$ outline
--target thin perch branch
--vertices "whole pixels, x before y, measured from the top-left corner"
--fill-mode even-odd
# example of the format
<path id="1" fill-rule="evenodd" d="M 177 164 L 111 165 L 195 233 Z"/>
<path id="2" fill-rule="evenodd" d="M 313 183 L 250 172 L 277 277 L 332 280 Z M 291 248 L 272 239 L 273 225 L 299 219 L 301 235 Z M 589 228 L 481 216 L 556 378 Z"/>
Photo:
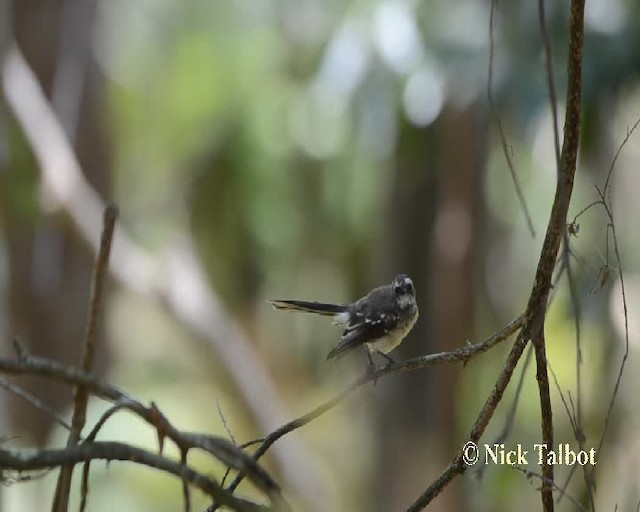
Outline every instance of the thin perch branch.
<path id="1" fill-rule="evenodd" d="M 376 382 L 378 378 L 446 363 L 461 362 L 465 364 L 472 358 L 488 350 L 499 343 L 507 339 L 523 326 L 525 319 L 524 315 L 520 315 L 491 336 L 476 344 L 469 344 L 465 346 L 451 351 L 427 355 L 388 365 L 378 369 L 374 372 L 364 374 L 349 386 L 332 398 L 304 415 L 288 422 L 256 442 L 252 441 L 241 446 L 248 446 L 259 443 L 260 445 L 253 456 L 257 462 L 270 448 L 274 443 L 287 434 L 306 425 L 319 417 L 337 405 L 353 392 L 368 382 Z M 240 472 L 228 487 L 227 491 L 234 492 L 245 476 Z M 214 503 L 206 510 L 212 512 L 217 509 L 218 504 Z"/>

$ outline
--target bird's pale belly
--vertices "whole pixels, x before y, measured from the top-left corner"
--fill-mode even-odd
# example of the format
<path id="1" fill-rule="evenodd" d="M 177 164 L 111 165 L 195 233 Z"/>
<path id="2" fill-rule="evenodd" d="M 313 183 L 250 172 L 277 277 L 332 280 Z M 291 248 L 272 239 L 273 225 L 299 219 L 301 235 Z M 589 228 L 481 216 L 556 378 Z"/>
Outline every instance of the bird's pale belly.
<path id="1" fill-rule="evenodd" d="M 403 340 L 413 327 L 419 317 L 417 312 L 413 319 L 402 327 L 374 341 L 366 343 L 367 348 L 369 352 L 373 353 L 377 351 L 387 354 L 397 347 Z"/>

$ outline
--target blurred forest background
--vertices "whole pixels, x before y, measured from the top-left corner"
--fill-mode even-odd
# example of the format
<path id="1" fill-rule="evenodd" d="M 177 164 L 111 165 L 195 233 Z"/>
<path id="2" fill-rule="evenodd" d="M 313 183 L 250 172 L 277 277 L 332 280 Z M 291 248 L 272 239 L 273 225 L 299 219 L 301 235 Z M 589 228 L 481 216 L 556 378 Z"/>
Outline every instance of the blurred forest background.
<path id="1" fill-rule="evenodd" d="M 364 370 L 365 354 L 353 354 L 333 364 L 324 358 L 341 333 L 322 319 L 274 313 L 264 299 L 289 297 L 346 303 L 403 271 L 415 280 L 421 317 L 406 343 L 394 353 L 396 360 L 451 349 L 485 337 L 525 310 L 557 178 L 537 1 L 502 2 L 496 5 L 492 88 L 495 110 L 488 103 L 491 4 L 487 1 L 381 0 L 342 2 L 266 0 L 29 0 L 0 2 L 0 51 L 4 59 L 16 42 L 50 102 L 91 188 L 120 207 L 120 223 L 145 259 L 113 261 L 120 273 L 110 286 L 99 359 L 103 377 L 145 402 L 154 400 L 179 428 L 228 436 L 225 424 L 239 443 L 258 437 L 336 394 Z M 265 460 L 299 511 L 402 511 L 448 465 L 491 389 L 511 342 L 507 342 L 466 364 L 443 365 L 387 378 L 358 391 L 329 413 L 279 442 Z M 0 353 L 10 355 L 11 339 L 19 336 L 32 352 L 78 364 L 94 253 L 66 209 L 75 204 L 96 240 L 100 232 L 99 216 L 82 215 L 84 188 L 62 201 L 56 194 L 56 171 L 45 176 L 31 141 L 7 104 L 5 79 L 0 116 Z M 611 257 L 606 215 L 594 207 L 579 219 L 580 231 L 572 239 L 573 269 L 581 310 L 582 389 L 576 390 L 576 331 L 566 276 L 556 284 L 547 322 L 547 352 L 561 389 L 580 402 L 588 448 L 598 445 L 625 346 L 620 284 Z M 570 218 L 598 198 L 594 186 L 602 187 L 616 150 L 640 114 L 640 3 L 633 0 L 586 0 L 583 135 Z M 598 455 L 596 510 L 634 510 L 640 498 L 640 396 L 637 392 L 640 290 L 639 174 L 640 136 L 632 134 L 613 172 L 613 203 L 630 314 L 630 354 L 603 448 Z M 89 510 L 182 510 L 181 482 L 147 469 L 114 463 L 93 465 Z M 433 511 L 539 510 L 538 483 L 503 465 L 458 477 L 432 505 Z M 4 392 L 0 397 L 0 435 L 10 446 L 58 445 L 67 434 L 30 405 Z M 521 398 L 506 444 L 540 442 L 540 412 L 533 364 L 526 370 Z M 0 508 L 7 511 L 48 509 L 57 472 L 31 482 L 0 488 Z M 564 99 L 568 1 L 546 5 L 559 99 Z M 125 440 L 154 450 L 155 433 L 132 416 L 119 415 L 108 423 L 101 437 Z M 70 389 L 21 378 L 20 384 L 68 416 Z M 577 446 L 556 387 L 552 388 L 556 441 Z M 491 443 L 504 428 L 517 386 L 514 379 L 482 441 Z M 500 118 L 534 232 L 518 199 L 496 128 Z M 578 473 L 566 491 L 578 500 L 585 501 L 584 481 Z M 135 285 L 149 272 L 162 293 Z M 92 401 L 88 416 L 96 419 L 108 405 Z M 194 510 L 206 508 L 207 498 L 195 493 Z M 557 467 L 556 480 L 563 485 L 570 470 Z M 575 509 L 565 498 L 557 509 Z"/>

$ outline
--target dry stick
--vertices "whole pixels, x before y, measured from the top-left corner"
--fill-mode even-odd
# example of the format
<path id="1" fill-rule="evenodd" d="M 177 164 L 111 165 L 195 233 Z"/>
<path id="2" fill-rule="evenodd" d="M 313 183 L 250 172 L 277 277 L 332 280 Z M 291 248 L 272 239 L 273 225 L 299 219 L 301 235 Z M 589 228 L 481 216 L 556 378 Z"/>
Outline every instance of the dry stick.
<path id="1" fill-rule="evenodd" d="M 561 172 L 561 155 L 558 128 L 557 103 L 557 97 L 555 87 L 555 82 L 553 70 L 553 65 L 551 45 L 546 23 L 546 17 L 545 13 L 544 0 L 538 0 L 539 20 L 541 35 L 545 53 L 545 61 L 547 76 L 547 83 L 551 110 L 552 114 L 554 151 L 556 162 L 558 178 Z"/>
<path id="2" fill-rule="evenodd" d="M 85 442 L 94 442 L 99 431 L 110 417 L 119 411 L 125 409 L 125 402 L 116 403 L 116 404 L 105 412 L 94 426 L 88 436 L 86 437 Z M 91 460 L 89 460 L 84 463 L 83 467 L 81 483 L 81 500 L 79 508 L 80 512 L 85 512 L 89 488 L 89 473 Z"/>
<path id="3" fill-rule="evenodd" d="M 596 187 L 598 193 L 600 198 L 598 202 L 602 204 L 609 221 L 609 226 L 612 232 L 612 236 L 615 255 L 621 287 L 621 293 L 623 305 L 625 332 L 625 350 L 605 420 L 605 423 L 597 451 L 600 452 L 608 427 L 614 403 L 616 399 L 623 372 L 629 352 L 628 310 L 627 308 L 626 293 L 620 256 L 618 246 L 614 220 L 611 208 L 611 183 L 610 179 L 612 175 L 615 165 L 622 150 L 631 136 L 640 124 L 640 118 L 638 118 L 630 130 L 627 130 L 626 136 L 619 146 L 615 154 L 609 169 L 603 190 L 601 191 Z M 595 466 L 592 471 L 592 479 L 595 479 Z M 608 257 L 608 248 L 609 244 L 607 239 L 607 259 Z"/>
<path id="4" fill-rule="evenodd" d="M 71 366 L 66 365 L 58 361 L 46 358 L 30 355 L 26 355 L 17 360 L 13 360 L 0 358 L 0 373 L 16 375 L 31 375 L 54 380 L 77 386 L 81 385 L 90 390 L 94 395 L 111 402 L 124 401 L 135 401 L 121 390 L 113 385 L 102 382 L 99 378 L 94 375 Z"/>
<path id="5" fill-rule="evenodd" d="M 357 379 L 349 386 L 332 398 L 309 412 L 283 425 L 263 438 L 246 443 L 241 446 L 248 446 L 259 443 L 260 445 L 253 456 L 257 462 L 271 447 L 277 441 L 285 435 L 313 421 L 337 405 L 353 392 L 365 384 L 385 376 L 402 373 L 445 363 L 460 362 L 466 363 L 475 356 L 487 351 L 494 346 L 508 338 L 523 326 L 525 319 L 524 315 L 520 315 L 494 334 L 475 344 L 469 344 L 465 346 L 451 351 L 427 355 L 388 365 L 378 369 L 372 373 L 367 373 Z M 240 472 L 227 488 L 228 492 L 233 492 L 243 480 L 245 475 Z M 210 512 L 218 509 L 218 504 L 214 503 L 206 510 Z"/>
<path id="6" fill-rule="evenodd" d="M 544 347 L 544 340 L 542 335 L 547 302 L 559 247 L 566 227 L 566 220 L 574 180 L 579 143 L 581 112 L 582 64 L 584 0 L 571 0 L 569 29 L 568 84 L 563 147 L 560 160 L 560 170 L 553 204 L 532 290 L 527 307 L 525 324 L 509 354 L 495 385 L 469 434 L 469 440 L 477 442 L 483 433 L 499 402 L 529 339 L 533 339 L 538 363 L 545 368 L 544 372 L 539 372 L 539 378 L 547 377 L 546 382 L 539 386 L 541 397 L 543 438 L 545 443 L 552 434 L 552 419 L 549 401 L 543 395 L 548 395 L 548 378 L 546 374 L 546 354 L 540 349 Z M 436 481 L 431 484 L 407 510 L 413 512 L 421 510 L 429 504 L 457 474 L 463 473 L 466 469 L 460 451 Z M 545 481 L 542 491 L 543 506 L 546 512 L 553 510 L 550 479 Z M 543 476 L 548 479 L 548 471 L 544 472 L 548 466 L 543 466 Z"/>
<path id="7" fill-rule="evenodd" d="M 184 476 L 182 479 L 182 488 L 184 503 L 184 508 L 185 512 L 191 512 L 191 504 L 190 489 L 188 480 Z M 180 452 L 181 460 L 181 464 L 186 467 L 187 465 L 187 450 L 181 450 Z"/>
<path id="8" fill-rule="evenodd" d="M 57 423 L 67 430 L 71 430 L 71 426 L 64 419 L 45 403 L 32 394 L 4 379 L 0 378 L 0 386 L 9 392 L 10 392 L 23 399 L 32 405 L 37 409 L 47 414 Z"/>
<path id="9" fill-rule="evenodd" d="M 103 228 L 99 250 L 92 279 L 90 300 L 87 323 L 84 341 L 81 368 L 88 373 L 92 371 L 98 339 L 98 327 L 102 314 L 104 286 L 108 272 L 110 253 L 115 225 L 118 214 L 117 208 L 112 204 L 105 208 L 103 215 Z M 86 412 L 88 400 L 88 390 L 80 384 L 76 389 L 72 422 L 72 427 L 67 442 L 67 449 L 76 446 L 86 421 Z M 73 469 L 72 463 L 62 466 L 58 479 L 52 508 L 52 512 L 67 512 Z"/>
<path id="10" fill-rule="evenodd" d="M 174 244 L 164 257 L 155 257 L 134 241 L 130 234 L 121 228 L 116 231 L 117 241 L 114 245 L 110 270 L 114 279 L 127 289 L 162 307 L 188 329 L 195 337 L 214 349 L 247 408 L 263 431 L 269 431 L 286 419 L 286 405 L 272 378 L 253 345 L 235 320 L 226 310 L 214 289 L 207 285 L 208 279 L 191 240 L 185 239 L 179 244 Z M 98 249 L 94 234 L 103 210 L 103 201 L 87 181 L 70 144 L 37 79 L 15 42 L 11 42 L 1 65 L 0 80 L 7 106 L 14 114 L 40 167 L 43 188 L 53 210 L 66 216 L 77 235 L 97 253 Z M 306 445 L 294 438 L 287 449 L 276 449 L 274 456 L 289 487 L 306 502 L 311 504 L 317 494 L 325 494 L 331 500 L 324 478 L 320 476 L 315 459 L 306 453 Z M 189 293 L 189 301 L 184 300 L 184 293 Z"/>
<path id="11" fill-rule="evenodd" d="M 26 374 L 55 379 L 70 384 L 83 387 L 99 397 L 117 403 L 103 415 L 87 438 L 87 442 L 94 439 L 98 431 L 109 417 L 122 408 L 130 410 L 155 427 L 181 447 L 188 446 L 198 446 L 214 454 L 227 465 L 231 465 L 246 475 L 248 468 L 254 474 L 252 480 L 258 486 L 264 486 L 274 494 L 273 483 L 260 473 L 260 468 L 255 465 L 255 461 L 271 447 L 279 438 L 292 431 L 303 426 L 332 408 L 357 388 L 368 382 L 385 376 L 457 361 L 465 363 L 474 357 L 490 349 L 506 339 L 523 326 L 525 317 L 521 315 L 500 330 L 477 344 L 470 344 L 451 351 L 419 357 L 378 369 L 374 374 L 368 374 L 360 378 L 340 394 L 309 413 L 284 425 L 261 440 L 260 453 L 252 458 L 240 452 L 239 448 L 222 439 L 216 439 L 218 452 L 212 452 L 211 436 L 186 435 L 175 430 L 162 415 L 156 414 L 155 421 L 151 416 L 150 409 L 131 398 L 114 386 L 105 383 L 90 373 L 49 359 L 29 355 L 24 347 L 20 347 L 18 360 L 0 359 L 0 373 L 21 375 Z M 234 482 L 234 490 L 239 483 Z M 216 500 L 222 504 L 225 500 Z"/>
<path id="12" fill-rule="evenodd" d="M 583 451 L 585 444 L 585 437 L 583 424 L 582 405 L 582 391 L 581 378 L 582 360 L 581 337 L 581 309 L 573 274 L 571 269 L 570 256 L 569 236 L 567 231 L 565 231 L 564 238 L 564 246 L 562 257 L 567 273 L 574 319 L 576 350 L 576 407 L 572 412 L 565 406 L 579 449 Z M 595 511 L 595 507 L 592 486 L 586 466 L 582 466 L 582 470 L 586 489 L 592 511 Z M 565 496 L 565 492 L 569 485 L 577 467 L 573 465 L 565 481 L 564 485 L 560 486 L 561 491 L 558 496 L 556 503 L 560 503 L 561 499 Z M 554 374 L 554 379 L 564 404 L 565 400 Z"/>
<path id="13" fill-rule="evenodd" d="M 555 152 L 557 165 L 558 177 L 557 193 L 566 199 L 566 207 L 563 217 L 562 237 L 566 239 L 566 217 L 574 180 L 581 125 L 582 60 L 584 21 L 584 0 L 572 0 L 569 23 L 569 51 L 567 71 L 567 94 L 564 139 L 561 153 L 560 148 L 557 122 L 556 99 L 550 39 L 547 31 L 543 0 L 539 0 L 539 18 L 542 37 L 545 49 L 549 95 L 551 105 Z M 544 333 L 544 310 L 541 306 L 537 311 L 532 338 L 536 354 L 537 372 L 541 409 L 543 442 L 549 446 L 553 446 L 553 425 Z M 553 511 L 553 483 L 554 473 L 553 466 L 545 460 L 542 468 L 543 480 L 542 495 L 543 509 L 548 512 Z"/>
<path id="14" fill-rule="evenodd" d="M 625 336 L 625 349 L 608 409 L 602 434 L 598 444 L 597 453 L 601 451 L 608 428 L 611 417 L 614 404 L 616 400 L 624 368 L 628 359 L 629 351 L 628 311 L 625 286 L 624 281 L 621 260 L 618 247 L 616 230 L 611 209 L 605 199 L 604 192 L 598 191 L 610 223 L 615 256 L 617 261 L 618 273 L 621 285 L 621 293 L 623 305 Z M 595 481 L 596 466 L 593 466 L 591 478 Z"/>
<path id="15" fill-rule="evenodd" d="M 76 386 L 83 386 L 94 395 L 116 404 L 105 412 L 84 441 L 91 442 L 108 419 L 118 410 L 128 410 L 156 429 L 160 439 L 166 437 L 172 440 L 179 449 L 199 448 L 211 454 L 224 464 L 247 474 L 252 483 L 265 492 L 275 504 L 284 504 L 279 487 L 267 473 L 257 465 L 253 458 L 223 438 L 207 435 L 181 432 L 177 430 L 153 404 L 149 407 L 130 397 L 114 386 L 102 381 L 92 374 L 50 359 L 29 355 L 24 347 L 20 346 L 18 359 L 14 360 L 0 358 L 0 373 L 16 375 L 31 375 L 50 379 Z M 18 469 L 7 465 L 6 469 Z M 82 490 L 85 497 L 87 490 Z"/>
<path id="16" fill-rule="evenodd" d="M 496 5 L 498 0 L 492 0 L 490 8 L 489 30 L 490 46 L 487 85 L 487 96 L 491 112 L 496 119 L 498 130 L 503 151 L 517 196 L 526 219 L 527 225 L 532 237 L 536 236 L 535 230 L 533 224 L 515 169 L 500 116 L 497 111 L 493 94 L 493 71 L 495 43 L 494 38 L 494 25 Z"/>
<path id="17" fill-rule="evenodd" d="M 640 118 L 638 118 L 630 130 L 628 129 L 625 137 L 619 146 L 615 154 L 610 166 L 604 186 L 603 190 L 603 194 L 607 194 L 607 191 L 611 192 L 611 181 L 610 181 L 615 165 L 622 150 L 628 141 L 631 136 L 635 131 L 640 123 Z"/>
<path id="18" fill-rule="evenodd" d="M 541 425 L 543 444 L 546 446 L 543 449 L 544 457 L 542 467 L 542 472 L 543 476 L 541 494 L 543 509 L 546 512 L 553 512 L 554 508 L 553 494 L 554 484 L 554 467 L 546 458 L 547 449 L 553 448 L 554 437 L 552 409 L 550 394 L 550 388 L 547 370 L 546 343 L 544 331 L 544 318 L 547 312 L 542 312 L 537 314 L 540 319 L 534 328 L 534 333 L 531 338 L 534 348 L 536 363 L 536 376 L 539 391 L 541 412 Z"/>
<path id="19" fill-rule="evenodd" d="M 581 308 L 575 281 L 571 267 L 570 256 L 570 242 L 568 232 L 565 230 L 564 239 L 564 249 L 562 255 L 563 261 L 566 268 L 574 319 L 574 326 L 576 334 L 576 419 L 576 434 L 580 433 L 578 440 L 580 450 L 583 449 L 584 438 L 582 414 L 582 391 L 581 378 L 582 360 L 581 337 Z"/>
<path id="20" fill-rule="evenodd" d="M 574 498 L 572 496 L 565 492 L 565 490 L 559 487 L 553 482 L 548 482 L 561 496 L 565 496 L 576 506 L 579 511 L 587 512 L 585 508 Z M 513 469 L 522 473 L 529 479 L 533 477 L 539 478 L 541 481 L 545 481 L 545 477 L 524 467 L 516 466 L 512 466 L 512 470 Z"/>
<path id="21" fill-rule="evenodd" d="M 507 414 L 507 417 L 502 431 L 492 444 L 499 444 L 504 442 L 509 438 L 515 419 L 527 371 L 530 363 L 532 351 L 531 347 L 528 348 L 516 388 L 515 396 Z"/>
<path id="22" fill-rule="evenodd" d="M 627 130 L 626 135 L 618 147 L 609 167 L 602 192 L 596 187 L 599 199 L 591 202 L 577 213 L 570 225 L 575 226 L 579 218 L 594 206 L 603 206 L 610 222 L 607 228 L 605 265 L 600 270 L 591 289 L 595 288 L 600 277 L 609 267 L 609 229 L 614 227 L 613 219 L 610 215 L 611 194 L 611 176 L 622 150 L 640 124 L 639 117 L 631 128 Z M 626 361 L 626 353 L 623 358 L 608 412 L 605 421 L 605 426 L 599 444 L 598 452 L 603 444 L 613 404 L 616 397 L 619 384 Z M 594 484 L 595 468 L 589 476 L 584 466 L 583 471 L 587 489 L 590 499 L 592 511 L 595 507 L 591 489 Z M 626 329 L 626 297 L 624 293 L 624 282 L 622 274 L 621 263 L 616 252 L 618 272 L 621 282 L 623 303 L 625 316 L 625 338 L 628 345 L 628 333 Z M 584 443 L 584 437 L 583 428 L 573 429 L 579 442 Z M 573 467 L 568 476 L 562 488 L 563 490 L 567 488 L 574 473 L 575 467 Z M 560 493 L 557 502 L 561 501 L 564 494 Z M 580 404 L 579 395 L 577 399 L 579 410 Z M 614 240 L 614 248 L 617 244 L 617 240 Z M 573 421 L 570 415 L 570 420 Z"/>
<path id="23" fill-rule="evenodd" d="M 525 347 L 529 341 L 525 331 L 529 319 L 525 319 L 525 324 L 518 336 L 510 352 L 491 392 L 477 418 L 468 436 L 468 440 L 477 443 L 483 433 L 504 393 Z M 416 512 L 424 509 L 449 483 L 453 478 L 467 469 L 463 461 L 463 453 L 461 449 L 440 476 L 407 508 L 407 512 Z"/>
<path id="24" fill-rule="evenodd" d="M 559 384 L 557 377 L 550 363 L 549 362 L 548 366 L 557 390 L 563 404 L 573 432 L 575 437 L 582 446 L 584 445 L 584 436 L 579 430 L 576 421 L 576 413 L 569 391 L 569 399 L 571 403 L 571 409 Z M 555 504 L 559 504 L 562 499 L 565 495 L 569 484 L 576 470 L 578 465 L 573 465 L 570 470 L 566 479 L 564 485 L 558 487 L 559 493 Z M 590 489 L 589 482 L 589 476 L 585 467 L 582 467 L 585 480 L 588 490 Z M 591 509 L 594 510 L 593 498 L 590 496 Z"/>
<path id="25" fill-rule="evenodd" d="M 552 447 L 554 438 L 550 389 L 547 369 L 546 346 L 544 328 L 546 308 L 538 310 L 531 338 L 534 346 L 536 361 L 536 376 L 539 390 L 541 413 L 541 426 L 543 442 L 548 447 Z M 560 192 L 564 186 L 563 180 L 566 170 L 562 166 L 558 128 L 557 103 L 550 38 L 547 30 L 544 0 L 538 0 L 540 30 L 545 53 L 545 59 L 549 98 L 552 115 L 553 140 L 558 182 L 556 191 Z M 543 509 L 547 512 L 553 511 L 554 507 L 553 501 L 554 471 L 553 465 L 548 463 L 545 457 L 542 467 L 542 489 L 541 494 Z M 562 235 L 565 242 L 567 238 L 567 231 L 563 226 Z M 567 272 L 570 273 L 568 262 L 564 259 Z M 578 117 L 578 131 L 580 121 Z M 564 221 L 566 225 L 566 212 Z"/>
<path id="26" fill-rule="evenodd" d="M 32 451 L 0 449 L 0 467 L 23 471 L 38 470 L 66 465 L 72 465 L 98 459 L 110 461 L 114 460 L 129 461 L 161 470 L 185 479 L 208 495 L 223 502 L 227 506 L 234 510 L 242 512 L 266 511 L 271 509 L 244 499 L 238 498 L 226 493 L 214 480 L 178 462 L 167 459 L 157 454 L 119 442 L 92 442 L 65 448 L 58 450 L 42 450 Z"/>
<path id="27" fill-rule="evenodd" d="M 505 441 L 509 436 L 515 420 L 517 410 L 527 371 L 531 360 L 531 356 L 533 352 L 532 346 L 530 346 L 525 357 L 525 359 L 516 388 L 515 396 L 507 414 L 505 423 L 499 436 L 490 444 L 499 444 Z M 555 278 L 552 283 L 552 289 L 564 271 L 562 267 L 557 273 Z M 549 301 L 549 306 L 553 298 L 553 296 Z M 484 468 L 479 471 L 484 471 Z"/>

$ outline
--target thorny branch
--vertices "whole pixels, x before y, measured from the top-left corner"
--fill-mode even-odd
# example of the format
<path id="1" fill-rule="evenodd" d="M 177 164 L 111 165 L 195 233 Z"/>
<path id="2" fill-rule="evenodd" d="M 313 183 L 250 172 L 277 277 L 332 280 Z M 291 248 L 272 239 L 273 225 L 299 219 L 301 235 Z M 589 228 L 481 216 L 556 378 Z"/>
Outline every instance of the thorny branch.
<path id="1" fill-rule="evenodd" d="M 233 493 L 245 476 L 266 493 L 279 510 L 288 507 L 281 496 L 279 487 L 256 462 L 281 437 L 309 423 L 334 407 L 354 391 L 365 384 L 383 377 L 445 363 L 458 362 L 466 363 L 474 357 L 487 351 L 513 334 L 524 325 L 524 315 L 520 315 L 500 330 L 479 343 L 466 345 L 451 351 L 423 356 L 379 368 L 375 373 L 367 373 L 335 397 L 305 415 L 290 421 L 267 436 L 257 441 L 260 445 L 255 453 L 251 456 L 223 438 L 205 435 L 179 432 L 153 403 L 148 407 L 130 397 L 117 388 L 102 381 L 88 372 L 48 359 L 30 355 L 21 344 L 16 360 L 0 359 L 0 373 L 19 375 L 29 374 L 58 380 L 74 386 L 83 386 L 89 393 L 114 403 L 113 407 L 104 413 L 80 447 L 90 444 L 95 445 L 94 439 L 106 421 L 118 411 L 125 410 L 134 413 L 157 430 L 161 452 L 165 436 L 171 439 L 182 452 L 195 448 L 206 450 L 226 465 L 238 471 L 238 475 L 222 496 L 213 496 L 216 504 L 229 505 L 225 499 Z M 83 474 L 83 504 L 87 499 L 89 461 L 102 456 L 88 456 L 82 460 L 59 459 L 61 464 L 75 462 L 86 462 Z M 200 485 L 183 473 L 173 472 L 195 486 Z M 6 467 L 18 470 L 24 468 L 7 465 Z M 138 462 L 135 457 L 128 460 Z"/>
<path id="2" fill-rule="evenodd" d="M 131 412 L 154 428 L 157 433 L 161 453 L 165 438 L 170 439 L 183 454 L 195 448 L 205 451 L 227 466 L 246 474 L 253 484 L 265 493 L 278 510 L 287 510 L 288 506 L 282 496 L 278 485 L 250 456 L 224 438 L 203 434 L 178 431 L 153 403 L 148 407 L 129 396 L 114 386 L 103 382 L 94 375 L 83 370 L 49 359 L 30 355 L 22 345 L 17 344 L 17 356 L 15 360 L 0 358 L 0 373 L 19 375 L 33 375 L 60 381 L 73 386 L 82 386 L 91 394 L 114 403 L 113 407 L 106 412 L 80 446 L 93 442 L 98 432 L 109 418 L 116 412 L 123 410 Z M 105 456 L 89 456 L 78 461 L 61 458 L 51 467 L 91 460 L 95 458 L 105 458 Z M 211 495 L 222 503 L 229 504 L 227 499 L 231 494 L 221 490 L 221 494 Z M 86 501 L 88 467 L 85 467 L 83 478 L 83 492 L 82 501 Z M 5 469 L 23 470 L 28 468 L 13 465 L 9 457 L 6 465 L 0 464 Z M 185 473 L 174 473 L 194 485 L 200 486 Z M 132 451 L 128 460 L 139 462 L 135 455 L 139 452 Z M 122 451 L 118 451 L 119 455 L 113 458 L 121 460 Z M 170 465 L 178 463 L 169 460 Z M 221 486 L 213 481 L 211 485 Z"/>
<path id="3" fill-rule="evenodd" d="M 234 510 L 244 512 L 264 511 L 272 509 L 243 499 L 235 497 L 227 493 L 212 479 L 184 465 L 161 456 L 130 445 L 116 442 L 91 442 L 78 445 L 58 450 L 40 450 L 29 452 L 22 450 L 12 450 L 0 449 L 0 466 L 3 470 L 28 471 L 39 470 L 91 461 L 100 459 L 109 461 L 113 460 L 128 461 L 158 469 L 178 476 L 212 497 L 222 501 Z"/>
<path id="4" fill-rule="evenodd" d="M 287 416 L 285 404 L 270 375 L 251 342 L 238 324 L 227 312 L 215 291 L 207 285 L 208 280 L 191 240 L 183 238 L 160 257 L 155 257 L 135 241 L 123 227 L 115 231 L 115 241 L 109 269 L 111 277 L 125 288 L 164 308 L 193 334 L 195 339 L 203 341 L 214 350 L 258 425 L 266 431 L 282 423 Z M 95 231 L 104 208 L 103 201 L 88 182 L 62 127 L 34 74 L 15 42 L 11 42 L 1 64 L 0 82 L 7 107 L 14 115 L 38 163 L 43 188 L 49 201 L 48 207 L 65 215 L 77 235 L 98 253 Z M 315 495 L 329 493 L 312 457 L 306 457 L 304 444 L 294 438 L 287 450 L 276 447 L 274 455 L 287 486 L 309 503 Z M 184 300 L 185 293 L 189 294 L 191 300 Z"/>

